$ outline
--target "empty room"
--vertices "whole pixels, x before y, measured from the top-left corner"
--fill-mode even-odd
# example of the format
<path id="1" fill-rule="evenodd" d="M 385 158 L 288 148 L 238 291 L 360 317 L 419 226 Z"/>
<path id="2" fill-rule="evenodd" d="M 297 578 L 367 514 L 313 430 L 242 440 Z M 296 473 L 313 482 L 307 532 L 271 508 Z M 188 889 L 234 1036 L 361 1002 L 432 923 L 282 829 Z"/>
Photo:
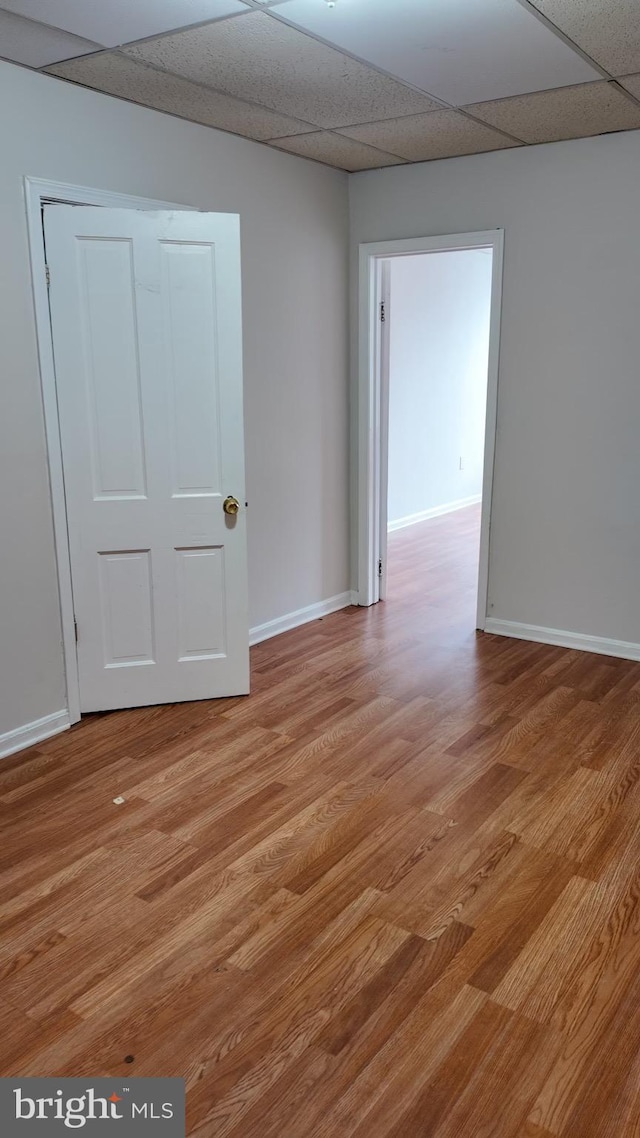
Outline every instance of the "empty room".
<path id="1" fill-rule="evenodd" d="M 187 1138 L 637 1138 L 640 1124 L 640 607 L 638 603 L 640 363 L 640 8 L 631 0 L 0 0 L 0 1134 L 122 1131 Z"/>

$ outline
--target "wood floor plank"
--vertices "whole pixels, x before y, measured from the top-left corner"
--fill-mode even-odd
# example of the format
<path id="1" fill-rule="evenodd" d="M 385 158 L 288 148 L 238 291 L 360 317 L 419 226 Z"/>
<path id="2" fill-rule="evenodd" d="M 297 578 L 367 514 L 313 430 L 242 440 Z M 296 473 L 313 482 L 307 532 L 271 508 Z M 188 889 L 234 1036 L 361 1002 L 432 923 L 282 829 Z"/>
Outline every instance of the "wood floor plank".
<path id="1" fill-rule="evenodd" d="M 475 506 L 390 535 L 388 600 L 369 609 L 347 609 L 252 648 L 252 696 L 92 715 L 70 731 L 0 763 L 0 1071 L 4 1075 L 179 1075 L 186 1078 L 189 1138 L 638 1138 L 640 1131 L 640 664 L 477 633 L 474 626 L 479 514 Z"/>
<path id="2" fill-rule="evenodd" d="M 486 1000 L 484 995 L 469 988 L 462 988 L 451 1000 L 428 998 L 419 1003 L 415 1010 L 349 1087 L 324 1119 L 318 1121 L 318 1134 L 323 1136 L 364 1135 L 380 1138 L 393 1132 L 399 1133 L 402 1120 L 415 1106 L 429 1081 L 453 1049 Z"/>
<path id="3" fill-rule="evenodd" d="M 441 1138 L 456 1138 L 460 1134 L 482 1134 L 496 1138 L 512 1138 L 526 1119 L 531 1100 L 535 1094 L 535 1084 L 529 1072 L 526 1083 L 525 1078 L 532 1055 L 536 1055 L 537 1076 L 541 1081 L 552 1060 L 552 1054 L 543 1055 L 544 1033 L 538 1024 L 509 1013 L 488 1000 L 478 1011 L 432 1078 L 406 1113 L 400 1117 L 396 1132 L 414 1136 L 431 1132 Z M 390 1133 L 378 1129 L 376 1120 L 373 1133 Z"/>

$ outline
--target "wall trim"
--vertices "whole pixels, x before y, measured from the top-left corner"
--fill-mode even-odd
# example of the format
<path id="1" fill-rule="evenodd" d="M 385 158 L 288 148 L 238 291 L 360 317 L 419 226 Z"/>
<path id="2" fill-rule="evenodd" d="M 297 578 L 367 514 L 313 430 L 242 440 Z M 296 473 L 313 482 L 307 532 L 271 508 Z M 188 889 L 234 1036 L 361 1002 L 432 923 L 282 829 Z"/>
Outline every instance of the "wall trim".
<path id="1" fill-rule="evenodd" d="M 68 709 L 64 709 L 34 721 L 30 723 L 0 735 L 0 758 L 4 758 L 68 729 L 70 725 L 70 718 Z"/>
<path id="2" fill-rule="evenodd" d="M 451 513 L 463 508 L 481 503 L 482 495 L 479 494 L 460 499 L 413 514 L 388 522 L 387 531 L 391 533 L 414 524 Z"/>
<path id="3" fill-rule="evenodd" d="M 349 591 L 310 605 L 250 629 L 250 646 L 254 645 L 318 619 L 349 606 L 358 604 L 357 593 Z"/>
<path id="4" fill-rule="evenodd" d="M 640 661 L 640 644 L 556 629 L 491 618 L 487 618 L 484 632 L 530 641 L 636 661 Z"/>

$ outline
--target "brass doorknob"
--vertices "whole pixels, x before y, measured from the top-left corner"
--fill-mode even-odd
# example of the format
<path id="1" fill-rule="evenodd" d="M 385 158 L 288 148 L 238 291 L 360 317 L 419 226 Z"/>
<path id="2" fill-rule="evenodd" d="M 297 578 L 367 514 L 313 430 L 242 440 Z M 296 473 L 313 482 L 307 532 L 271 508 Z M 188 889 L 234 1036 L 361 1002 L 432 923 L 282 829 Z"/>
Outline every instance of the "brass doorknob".
<path id="1" fill-rule="evenodd" d="M 235 497 L 230 495 L 224 500 L 223 507 L 224 512 L 228 515 L 234 516 L 238 514 L 239 510 L 239 502 Z"/>

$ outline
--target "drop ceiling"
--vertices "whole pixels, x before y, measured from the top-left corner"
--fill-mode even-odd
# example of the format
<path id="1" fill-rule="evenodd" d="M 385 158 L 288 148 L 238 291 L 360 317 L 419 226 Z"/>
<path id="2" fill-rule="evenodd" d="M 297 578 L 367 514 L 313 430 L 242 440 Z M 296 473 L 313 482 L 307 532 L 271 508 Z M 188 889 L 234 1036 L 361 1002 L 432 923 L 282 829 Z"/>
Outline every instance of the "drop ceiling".
<path id="1" fill-rule="evenodd" d="M 350 171 L 361 170 L 640 128 L 640 0 L 336 0 L 331 8 L 325 0 L 0 0 L 0 57 L 121 98 L 269 144 L 273 147 Z"/>

